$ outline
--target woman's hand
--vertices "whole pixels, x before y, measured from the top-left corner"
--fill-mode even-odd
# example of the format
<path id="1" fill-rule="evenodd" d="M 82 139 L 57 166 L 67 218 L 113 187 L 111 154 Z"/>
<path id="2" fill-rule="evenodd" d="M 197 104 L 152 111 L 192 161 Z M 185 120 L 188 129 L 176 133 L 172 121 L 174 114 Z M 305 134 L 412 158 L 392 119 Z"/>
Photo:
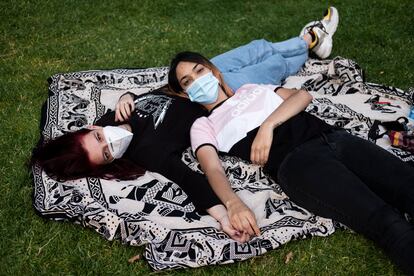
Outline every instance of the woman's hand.
<path id="1" fill-rule="evenodd" d="M 250 235 L 242 233 L 236 230 L 231 224 L 229 220 L 229 218 L 227 210 L 224 205 L 220 204 L 216 204 L 218 205 L 213 206 L 206 210 L 209 214 L 219 222 L 222 230 L 234 240 L 238 242 L 244 243 L 250 239 Z"/>
<path id="2" fill-rule="evenodd" d="M 251 236 L 256 236 L 260 235 L 260 230 L 257 224 L 256 219 L 254 213 L 238 198 L 236 198 L 226 203 L 226 205 L 228 212 L 229 219 L 232 226 L 249 240 Z"/>
<path id="3" fill-rule="evenodd" d="M 231 226 L 243 235 L 242 240 L 249 240 L 250 236 L 256 235 L 260 235 L 260 231 L 257 225 L 255 216 L 251 210 L 247 207 L 233 191 L 225 173 L 215 148 L 210 145 L 201 146 L 197 151 L 197 157 L 200 163 L 202 169 L 205 173 L 211 186 L 221 201 L 226 203 L 225 206 L 221 205 L 224 211 L 220 211 L 220 217 L 216 211 L 220 209 L 220 205 L 215 206 L 207 210 L 215 218 L 221 218 L 227 212 Z"/>
<path id="4" fill-rule="evenodd" d="M 262 165 L 266 164 L 269 156 L 270 149 L 272 144 L 274 127 L 271 124 L 264 122 L 260 127 L 252 144 L 250 158 L 252 163 Z"/>
<path id="5" fill-rule="evenodd" d="M 126 93 L 119 99 L 115 109 L 115 121 L 119 121 L 122 122 L 126 120 L 128 120 L 135 108 L 134 100 L 131 94 L 127 93 Z"/>
<path id="6" fill-rule="evenodd" d="M 250 235 L 242 233 L 236 230 L 231 224 L 227 215 L 224 216 L 224 217 L 219 220 L 219 222 L 223 231 L 228 235 L 230 236 L 230 238 L 238 242 L 243 243 L 247 242 L 250 238 Z"/>

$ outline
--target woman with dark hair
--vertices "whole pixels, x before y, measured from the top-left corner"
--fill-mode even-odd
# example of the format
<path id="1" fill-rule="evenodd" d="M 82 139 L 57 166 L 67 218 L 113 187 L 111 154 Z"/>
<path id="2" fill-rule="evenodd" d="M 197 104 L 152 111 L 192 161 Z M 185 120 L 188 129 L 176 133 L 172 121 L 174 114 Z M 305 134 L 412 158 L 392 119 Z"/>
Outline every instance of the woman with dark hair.
<path id="1" fill-rule="evenodd" d="M 206 211 L 219 221 L 224 231 L 232 238 L 241 242 L 248 241 L 248 233 L 242 233 L 233 228 L 228 219 L 226 208 L 212 190 L 204 176 L 193 171 L 181 161 L 182 152 L 190 146 L 189 134 L 190 128 L 195 119 L 206 114 L 204 109 L 188 100 L 186 96 L 169 93 L 168 86 L 158 90 L 138 96 L 128 93 L 121 96 L 114 111 L 108 113 L 98 120 L 94 126 L 61 136 L 35 149 L 32 158 L 32 164 L 37 163 L 51 176 L 63 180 L 89 176 L 106 178 L 131 179 L 140 175 L 146 170 L 158 172 L 176 183 L 187 193 L 198 210 Z M 302 32 L 300 37 L 277 43 L 271 43 L 264 40 L 257 40 L 212 59 L 212 62 L 206 60 L 211 67 L 214 62 L 224 73 L 224 79 L 238 80 L 227 86 L 217 71 L 218 76 L 229 95 L 244 83 L 253 81 L 261 83 L 280 83 L 283 79 L 299 70 L 307 59 L 309 49 L 322 57 L 329 55 L 332 48 L 332 36 L 338 24 L 338 14 L 335 8 L 330 7 L 323 20 L 309 23 Z"/>
<path id="2" fill-rule="evenodd" d="M 219 153 L 235 156 L 263 166 L 265 171 L 279 183 L 284 191 L 294 202 L 320 216 L 331 218 L 344 224 L 376 242 L 407 273 L 414 274 L 414 226 L 407 222 L 402 213 L 407 213 L 414 218 L 414 169 L 387 151 L 370 142 L 350 134 L 340 128 L 331 126 L 318 118 L 304 111 L 313 98 L 307 91 L 287 89 L 277 85 L 244 84 L 233 94 L 227 89 L 218 69 L 199 53 L 183 52 L 176 55 L 170 64 L 169 81 L 170 89 L 181 95 L 187 95 L 190 100 L 201 104 L 208 112 L 206 116 L 198 118 L 191 127 L 191 139 L 192 149 L 217 196 L 224 203 L 231 226 L 241 233 L 247 233 L 247 237 L 259 234 L 254 213 L 248 208 L 231 188 L 219 158 Z"/>

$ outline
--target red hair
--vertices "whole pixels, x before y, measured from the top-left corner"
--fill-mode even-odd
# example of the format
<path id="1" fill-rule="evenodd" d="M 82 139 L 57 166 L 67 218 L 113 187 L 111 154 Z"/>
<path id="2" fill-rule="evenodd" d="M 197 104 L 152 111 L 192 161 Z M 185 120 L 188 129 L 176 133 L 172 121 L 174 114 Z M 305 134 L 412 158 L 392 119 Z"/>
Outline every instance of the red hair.
<path id="1" fill-rule="evenodd" d="M 85 177 L 95 177 L 109 179 L 117 179 L 126 180 L 135 179 L 146 171 L 131 161 L 126 159 L 116 159 L 111 163 L 103 165 L 96 165 L 91 162 L 86 151 L 83 147 L 81 142 L 84 136 L 92 130 L 86 129 L 82 129 L 78 131 L 65 134 L 57 138 L 41 144 L 34 149 L 30 163 L 32 166 L 36 163 L 40 165 L 51 178 L 62 180 L 70 180 Z"/>

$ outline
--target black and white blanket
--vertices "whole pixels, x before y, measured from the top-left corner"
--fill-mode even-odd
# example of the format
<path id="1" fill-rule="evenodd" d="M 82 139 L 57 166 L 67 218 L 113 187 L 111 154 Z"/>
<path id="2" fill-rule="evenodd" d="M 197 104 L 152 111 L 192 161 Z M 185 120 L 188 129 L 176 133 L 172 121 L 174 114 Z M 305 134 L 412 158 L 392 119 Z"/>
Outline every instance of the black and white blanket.
<path id="1" fill-rule="evenodd" d="M 194 206 L 177 184 L 156 173 L 149 172 L 134 181 L 114 181 L 92 178 L 86 178 L 73 181 L 59 182 L 49 178 L 38 165 L 33 167 L 34 184 L 33 205 L 40 215 L 51 219 L 71 221 L 93 229 L 108 240 L 119 239 L 125 244 L 137 246 L 146 244 L 145 257 L 153 269 L 157 270 L 231 263 L 263 254 L 294 239 L 301 239 L 310 236 L 326 236 L 334 233 L 336 224 L 332 220 L 316 216 L 291 202 L 276 183 L 262 172 L 261 168 L 232 157 L 223 157 L 222 161 L 233 188 L 255 213 L 262 233 L 244 245 L 235 242 L 219 229 L 219 224 L 211 216 L 202 216 L 194 210 Z M 366 138 L 374 120 L 389 121 L 408 114 L 410 106 L 413 102 L 413 89 L 406 92 L 396 88 L 363 82 L 362 70 L 352 61 L 338 57 L 331 61 L 310 60 L 299 74 L 286 80 L 285 87 L 303 87 L 313 92 L 314 100 L 307 110 L 334 125 L 341 126 L 356 135 Z M 92 124 L 110 108 L 114 107 L 118 98 L 127 90 L 137 94 L 145 93 L 165 84 L 168 67 L 130 70 L 122 69 L 77 72 L 53 75 L 49 80 L 49 96 L 42 110 L 41 138 L 46 140 Z M 389 146 L 389 141 L 383 139 L 376 142 L 405 161 L 414 164 L 414 155 Z M 194 170 L 199 171 L 199 166 L 188 149 L 181 159 Z M 378 96 L 393 105 L 376 107 L 369 103 L 369 99 Z"/>

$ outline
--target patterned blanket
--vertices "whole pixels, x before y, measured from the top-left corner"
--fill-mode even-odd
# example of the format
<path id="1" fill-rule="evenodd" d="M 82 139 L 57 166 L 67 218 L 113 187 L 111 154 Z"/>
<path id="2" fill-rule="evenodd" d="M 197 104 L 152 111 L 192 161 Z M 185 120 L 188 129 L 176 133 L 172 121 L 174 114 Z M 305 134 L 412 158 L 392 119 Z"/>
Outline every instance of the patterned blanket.
<path id="1" fill-rule="evenodd" d="M 39 215 L 55 220 L 66 220 L 91 228 L 108 240 L 119 239 L 126 244 L 135 246 L 146 245 L 145 258 L 154 270 L 169 269 L 231 263 L 263 254 L 294 239 L 301 239 L 310 236 L 327 236 L 334 232 L 337 225 L 332 220 L 316 216 L 290 201 L 275 182 L 264 174 L 260 168 L 233 157 L 222 157 L 222 162 L 233 188 L 255 213 L 263 234 L 244 244 L 236 243 L 220 230 L 219 225 L 212 217 L 195 212 L 194 206 L 179 186 L 157 173 L 149 172 L 134 181 L 112 181 L 94 178 L 85 178 L 72 181 L 61 182 L 51 179 L 37 165 L 32 168 L 34 180 L 33 204 Z M 286 80 L 285 87 L 303 87 L 313 92 L 314 100 L 307 110 L 334 125 L 341 126 L 356 135 L 366 138 L 374 120 L 389 121 L 408 114 L 409 107 L 413 102 L 413 89 L 406 92 L 396 88 L 363 82 L 362 70 L 352 61 L 338 57 L 331 61 L 310 60 L 299 74 Z M 114 107 L 118 98 L 127 90 L 137 94 L 145 93 L 166 84 L 167 67 L 129 70 L 123 69 L 76 72 L 53 75 L 49 80 L 49 96 L 42 109 L 41 140 L 46 140 L 92 124 L 110 108 Z M 385 138 L 376 142 L 405 161 L 414 164 L 414 155 L 392 147 Z M 189 149 L 182 155 L 182 161 L 198 172 L 200 167 Z M 379 97 L 393 104 L 387 106 L 374 106 L 369 99 L 373 97 Z"/>

